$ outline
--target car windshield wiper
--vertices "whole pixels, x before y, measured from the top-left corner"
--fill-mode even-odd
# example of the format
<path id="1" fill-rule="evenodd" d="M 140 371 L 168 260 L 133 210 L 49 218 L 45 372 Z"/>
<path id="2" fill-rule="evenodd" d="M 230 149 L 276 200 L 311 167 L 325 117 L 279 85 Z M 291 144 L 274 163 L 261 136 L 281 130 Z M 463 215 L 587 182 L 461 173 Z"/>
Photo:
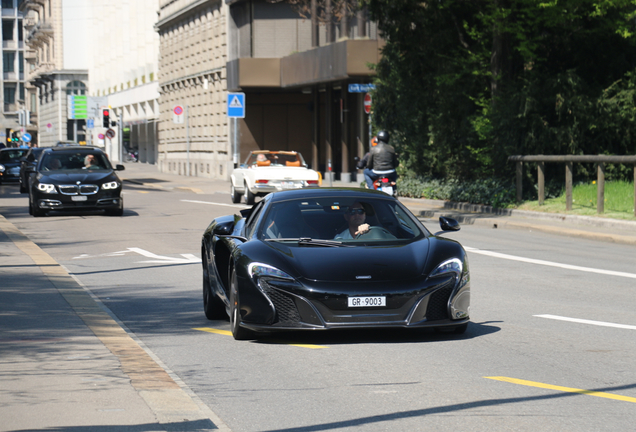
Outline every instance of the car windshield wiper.
<path id="1" fill-rule="evenodd" d="M 307 237 L 302 237 L 300 238 L 285 238 L 265 239 L 265 241 L 274 241 L 278 242 L 283 241 L 297 241 L 299 245 L 325 246 L 328 247 L 351 247 L 353 246 L 344 244 L 340 241 L 329 240 L 319 239 L 314 239 Z"/>

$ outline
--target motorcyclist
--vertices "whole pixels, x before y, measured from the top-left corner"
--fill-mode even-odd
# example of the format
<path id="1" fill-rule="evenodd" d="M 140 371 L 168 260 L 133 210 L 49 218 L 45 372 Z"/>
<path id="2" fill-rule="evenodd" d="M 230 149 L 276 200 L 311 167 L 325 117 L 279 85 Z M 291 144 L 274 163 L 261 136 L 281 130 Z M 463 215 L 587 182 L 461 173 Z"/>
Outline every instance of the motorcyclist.
<path id="1" fill-rule="evenodd" d="M 373 183 L 381 176 L 385 176 L 392 182 L 397 182 L 397 176 L 396 168 L 399 163 L 395 150 L 392 146 L 388 144 L 389 140 L 389 134 L 385 131 L 380 131 L 377 135 L 378 144 L 370 149 L 369 155 L 364 172 L 365 179 L 369 189 L 374 189 Z"/>

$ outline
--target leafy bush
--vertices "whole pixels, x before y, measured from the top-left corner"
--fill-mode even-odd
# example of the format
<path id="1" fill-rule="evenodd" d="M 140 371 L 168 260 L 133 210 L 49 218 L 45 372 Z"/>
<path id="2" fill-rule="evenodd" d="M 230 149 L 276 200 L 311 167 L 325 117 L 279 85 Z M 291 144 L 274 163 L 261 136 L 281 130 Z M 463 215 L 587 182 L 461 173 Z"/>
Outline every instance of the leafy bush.
<path id="1" fill-rule="evenodd" d="M 418 177 L 401 178 L 398 182 L 398 195 L 407 197 L 433 199 L 488 205 L 498 208 L 504 208 L 515 204 L 516 198 L 516 190 L 514 185 L 497 179 L 490 179 L 467 181 L 434 179 Z"/>

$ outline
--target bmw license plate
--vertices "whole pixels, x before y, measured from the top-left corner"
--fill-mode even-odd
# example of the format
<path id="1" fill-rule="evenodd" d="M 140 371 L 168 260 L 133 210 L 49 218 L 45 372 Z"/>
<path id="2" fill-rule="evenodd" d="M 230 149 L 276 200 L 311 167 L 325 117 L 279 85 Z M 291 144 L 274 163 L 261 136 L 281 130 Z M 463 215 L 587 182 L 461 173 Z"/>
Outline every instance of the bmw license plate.
<path id="1" fill-rule="evenodd" d="M 85 196 L 81 196 L 81 195 L 79 196 L 73 196 L 71 197 L 72 201 L 86 201 L 87 199 L 87 197 Z"/>
<path id="2" fill-rule="evenodd" d="M 386 306 L 386 296 L 370 296 L 368 297 L 348 297 L 348 307 L 382 307 Z"/>

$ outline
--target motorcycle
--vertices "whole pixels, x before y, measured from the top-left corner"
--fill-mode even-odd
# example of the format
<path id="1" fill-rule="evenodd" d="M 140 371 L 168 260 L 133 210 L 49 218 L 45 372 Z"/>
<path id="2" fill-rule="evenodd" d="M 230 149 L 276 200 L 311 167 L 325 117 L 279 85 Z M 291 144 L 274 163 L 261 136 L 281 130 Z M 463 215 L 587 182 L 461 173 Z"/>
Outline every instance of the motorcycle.
<path id="1" fill-rule="evenodd" d="M 392 196 L 397 198 L 397 191 L 396 182 L 389 179 L 386 174 L 382 174 L 379 178 L 374 181 L 374 189 L 379 190 Z"/>
<path id="2" fill-rule="evenodd" d="M 389 176 L 396 171 L 392 170 L 388 172 L 382 172 L 377 179 L 373 183 L 375 190 L 379 190 L 392 196 L 397 198 L 397 191 L 396 182 L 390 180 Z M 366 162 L 364 158 L 362 161 L 362 165 L 359 158 L 355 156 L 354 160 L 356 163 L 356 169 L 364 169 L 366 166 Z M 365 181 L 365 188 L 368 188 L 368 186 Z M 373 171 L 377 174 L 379 173 Z"/>

